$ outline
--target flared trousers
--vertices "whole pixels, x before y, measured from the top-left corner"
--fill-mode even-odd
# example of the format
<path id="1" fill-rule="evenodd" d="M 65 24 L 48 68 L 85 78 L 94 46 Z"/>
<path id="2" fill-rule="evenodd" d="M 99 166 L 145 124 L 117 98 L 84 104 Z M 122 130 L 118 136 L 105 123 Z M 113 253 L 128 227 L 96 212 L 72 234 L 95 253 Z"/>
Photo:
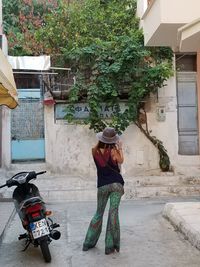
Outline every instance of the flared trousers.
<path id="1" fill-rule="evenodd" d="M 97 210 L 90 223 L 86 236 L 83 246 L 90 248 L 94 247 L 98 240 L 102 230 L 103 217 L 106 205 L 110 198 L 110 205 L 108 215 L 106 232 L 105 239 L 105 249 L 117 249 L 119 252 L 120 246 L 120 229 L 119 216 L 118 211 L 121 197 L 124 193 L 124 187 L 119 183 L 113 183 L 98 188 L 97 197 Z"/>

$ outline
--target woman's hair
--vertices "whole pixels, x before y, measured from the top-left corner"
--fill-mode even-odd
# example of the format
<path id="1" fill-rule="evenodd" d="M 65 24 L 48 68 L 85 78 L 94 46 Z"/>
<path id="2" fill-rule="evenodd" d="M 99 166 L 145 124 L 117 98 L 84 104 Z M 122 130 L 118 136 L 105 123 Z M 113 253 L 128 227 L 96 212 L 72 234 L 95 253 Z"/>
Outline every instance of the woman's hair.
<path id="1" fill-rule="evenodd" d="M 100 141 L 98 141 L 98 143 L 96 147 L 94 148 L 93 152 L 95 155 L 100 148 L 107 149 L 111 149 L 115 147 L 115 146 L 114 142 L 113 144 L 107 144 Z"/>
<path id="2" fill-rule="evenodd" d="M 99 141 L 97 145 L 97 148 L 111 148 L 115 147 L 115 143 L 111 144 L 107 144 L 100 141 Z"/>
<path id="3" fill-rule="evenodd" d="M 92 153 L 95 159 L 98 163 L 98 165 L 102 166 L 102 167 L 106 166 L 106 162 L 109 160 L 110 154 L 111 149 L 115 147 L 115 143 L 109 144 L 104 143 L 100 141 L 99 141 L 97 145 L 92 151 Z M 106 152 L 103 156 L 102 153 L 100 151 L 100 149 L 106 149 Z"/>

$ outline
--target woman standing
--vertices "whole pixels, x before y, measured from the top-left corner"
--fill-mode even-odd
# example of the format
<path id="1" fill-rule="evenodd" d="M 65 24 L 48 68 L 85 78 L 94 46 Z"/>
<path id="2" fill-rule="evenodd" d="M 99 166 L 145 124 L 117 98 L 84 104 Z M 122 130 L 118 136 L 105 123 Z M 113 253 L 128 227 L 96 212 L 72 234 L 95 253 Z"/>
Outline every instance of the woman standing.
<path id="1" fill-rule="evenodd" d="M 119 252 L 120 248 L 120 227 L 119 223 L 118 210 L 121 198 L 124 193 L 124 181 L 120 173 L 119 164 L 122 164 L 124 159 L 122 149 L 122 144 L 119 140 L 119 137 L 113 128 L 107 126 L 104 131 L 97 134 L 98 144 L 92 149 L 92 153 L 97 170 L 97 185 L 98 189 L 97 196 L 97 210 L 95 214 L 90 223 L 83 246 L 83 251 L 93 248 L 96 244 L 99 238 L 102 228 L 103 216 L 104 212 L 108 199 L 110 199 L 110 204 L 105 240 L 105 254 L 107 255 L 116 251 Z"/>

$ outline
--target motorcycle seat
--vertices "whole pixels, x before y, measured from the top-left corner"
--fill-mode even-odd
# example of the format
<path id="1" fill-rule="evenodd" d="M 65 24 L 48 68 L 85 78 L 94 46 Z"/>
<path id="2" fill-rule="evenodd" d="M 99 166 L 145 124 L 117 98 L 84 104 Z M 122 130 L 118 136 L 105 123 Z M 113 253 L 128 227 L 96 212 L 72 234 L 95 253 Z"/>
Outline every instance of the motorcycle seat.
<path id="1" fill-rule="evenodd" d="M 25 200 L 21 203 L 20 204 L 20 210 L 22 210 L 22 209 L 27 207 L 36 203 L 44 203 L 43 199 L 40 197 L 32 197 L 30 198 Z"/>

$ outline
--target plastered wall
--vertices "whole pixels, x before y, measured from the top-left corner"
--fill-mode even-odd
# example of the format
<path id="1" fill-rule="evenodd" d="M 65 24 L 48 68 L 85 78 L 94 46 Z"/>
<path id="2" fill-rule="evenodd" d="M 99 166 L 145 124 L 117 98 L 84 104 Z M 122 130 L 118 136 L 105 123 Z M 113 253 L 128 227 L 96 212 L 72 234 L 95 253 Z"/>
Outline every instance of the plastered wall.
<path id="1" fill-rule="evenodd" d="M 95 175 L 95 166 L 91 154 L 91 148 L 97 143 L 96 134 L 85 125 L 70 125 L 63 121 L 55 121 L 53 107 L 45 106 L 45 118 L 46 162 L 52 172 L 70 174 L 70 175 L 91 176 Z M 151 134 L 155 136 L 162 141 L 168 152 L 173 165 L 176 165 L 178 145 L 177 120 L 176 100 L 175 79 L 173 76 L 169 81 L 167 86 L 159 90 L 158 95 L 152 97 L 147 106 L 148 127 Z M 131 125 L 126 130 L 121 137 L 124 145 L 125 162 L 123 163 L 125 176 L 129 176 L 143 174 L 157 174 L 160 172 L 159 165 L 159 157 L 157 149 L 152 144 L 135 125 Z M 160 109 L 164 109 L 164 119 L 159 117 L 158 113 Z"/>
<path id="2" fill-rule="evenodd" d="M 95 166 L 91 154 L 91 148 L 97 143 L 96 134 L 85 125 L 70 125 L 63 121 L 55 121 L 54 112 L 54 106 L 44 106 L 45 135 L 45 159 L 46 169 L 53 173 L 70 175 L 71 176 L 78 176 L 90 178 L 96 175 Z M 191 165 L 195 171 L 199 168 L 200 156 L 182 156 L 178 155 L 178 140 L 177 117 L 176 79 L 173 77 L 167 82 L 167 86 L 159 90 L 157 95 L 152 96 L 150 100 L 146 104 L 148 127 L 150 133 L 162 141 L 165 148 L 167 149 L 173 169 L 176 173 L 185 173 L 189 170 L 191 176 L 192 174 Z M 131 125 L 126 130 L 121 137 L 123 143 L 125 160 L 123 166 L 124 176 L 129 177 L 136 175 L 155 175 L 160 174 L 158 150 L 153 145 L 135 125 Z M 5 107 L 2 110 L 2 168 L 9 169 L 15 165 L 15 170 L 18 164 L 11 164 L 11 149 L 10 120 L 11 111 Z M 160 111 L 163 111 L 160 116 Z"/>

